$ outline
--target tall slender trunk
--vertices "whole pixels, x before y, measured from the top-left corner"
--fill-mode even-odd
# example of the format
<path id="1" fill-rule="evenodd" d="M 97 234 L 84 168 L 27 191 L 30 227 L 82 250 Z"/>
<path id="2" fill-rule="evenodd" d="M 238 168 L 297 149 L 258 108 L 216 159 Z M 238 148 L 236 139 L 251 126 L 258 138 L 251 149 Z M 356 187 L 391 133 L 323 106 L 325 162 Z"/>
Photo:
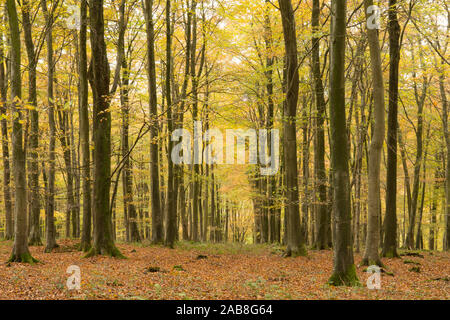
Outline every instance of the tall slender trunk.
<path id="1" fill-rule="evenodd" d="M 399 257 L 397 250 L 397 152 L 398 112 L 398 96 L 400 49 L 400 45 L 399 41 L 400 35 L 400 28 L 397 16 L 397 0 L 389 0 L 389 10 L 388 14 L 389 20 L 389 49 L 390 53 L 389 90 L 388 132 L 387 133 L 387 166 L 386 189 L 386 210 L 384 222 L 384 236 L 382 256 L 392 258 Z"/>
<path id="2" fill-rule="evenodd" d="M 54 212 L 55 212 L 55 167 L 56 155 L 55 151 L 56 139 L 55 109 L 54 104 L 54 92 L 53 88 L 54 76 L 54 69 L 55 67 L 53 59 L 53 38 L 52 34 L 53 26 L 53 15 L 48 12 L 46 0 L 43 0 L 41 3 L 45 18 L 47 27 L 46 41 L 47 43 L 47 63 L 48 67 L 47 78 L 47 93 L 48 117 L 50 133 L 49 144 L 49 157 L 48 180 L 48 199 L 46 215 L 46 245 L 45 252 L 49 253 L 58 246 L 56 242 L 56 232 Z"/>
<path id="3" fill-rule="evenodd" d="M 172 44 L 171 17 L 171 1 L 167 0 L 166 3 L 166 76 L 165 80 L 166 96 L 167 109 L 168 127 L 168 151 L 168 175 L 167 198 L 166 211 L 167 209 L 166 221 L 165 246 L 173 248 L 176 240 L 177 228 L 177 193 L 178 189 L 174 182 L 174 164 L 171 157 L 171 151 L 173 148 L 173 143 L 171 136 L 174 126 L 174 120 L 175 114 L 172 102 L 172 90 L 171 86 L 172 68 Z"/>
<path id="4" fill-rule="evenodd" d="M 67 196 L 66 211 L 66 220 L 65 222 L 66 238 L 70 238 L 71 234 L 71 219 L 73 223 L 74 204 L 73 183 L 72 165 L 71 152 L 71 146 L 69 137 L 68 118 L 68 112 L 65 110 L 59 110 L 57 111 L 59 123 L 59 138 L 63 151 L 63 155 L 66 171 Z M 76 236 L 76 227 L 72 229 L 72 237 Z"/>
<path id="5" fill-rule="evenodd" d="M 138 227 L 136 206 L 135 208 L 133 193 L 133 185 L 132 166 L 130 158 L 129 137 L 129 123 L 130 119 L 129 111 L 130 113 L 129 96 L 129 79 L 128 64 L 124 52 L 124 48 L 122 47 L 118 50 L 122 50 L 122 55 L 124 56 L 122 64 L 122 82 L 120 90 L 120 94 L 122 113 L 122 147 L 123 167 L 122 184 L 124 200 L 124 212 L 126 212 L 127 231 L 129 232 L 129 238 L 126 239 L 131 242 L 140 242 L 141 238 Z M 124 7 L 121 7 L 121 14 L 124 15 Z"/>
<path id="6" fill-rule="evenodd" d="M 8 123 L 6 119 L 7 101 L 7 78 L 5 70 L 6 59 L 5 55 L 3 34 L 0 29 L 0 105 L 1 123 L 2 145 L 3 175 L 3 189 L 4 195 L 5 217 L 5 236 L 6 240 L 13 239 L 13 218 L 11 198 L 11 189 L 10 185 L 11 181 L 10 164 L 9 142 L 8 133 Z M 0 19 L 4 23 L 6 19 Z"/>
<path id="7" fill-rule="evenodd" d="M 21 63 L 21 49 L 19 23 L 17 14 L 16 5 L 14 0 L 7 0 L 7 6 L 9 25 L 11 40 L 11 100 L 12 112 L 17 115 L 13 121 L 12 143 L 13 163 L 13 170 L 15 185 L 15 198 L 14 215 L 15 219 L 14 234 L 14 243 L 11 256 L 9 262 L 18 262 L 33 263 L 37 261 L 31 255 L 28 248 L 27 221 L 26 177 L 25 176 L 25 155 L 23 141 L 23 130 L 21 122 L 22 118 L 21 105 L 21 86 L 22 86 L 20 65 Z"/>
<path id="8" fill-rule="evenodd" d="M 150 138 L 151 143 L 150 150 L 150 173 L 151 185 L 150 190 L 151 194 L 152 226 L 152 242 L 156 244 L 164 242 L 163 235 L 163 214 L 161 208 L 159 172 L 158 159 L 158 124 L 157 120 L 158 114 L 157 106 L 158 106 L 156 86 L 156 75 L 155 52 L 154 44 L 155 40 L 155 35 L 152 9 L 153 11 L 153 0 L 144 0 L 144 12 L 146 21 L 147 51 L 147 63 L 148 83 L 149 99 L 151 123 Z"/>
<path id="9" fill-rule="evenodd" d="M 92 58 L 91 63 L 91 85 L 94 101 L 93 127 L 94 147 L 94 174 L 93 197 L 94 239 L 93 246 L 87 254 L 86 257 L 97 255 L 105 255 L 122 258 L 123 256 L 115 246 L 112 231 L 112 214 L 110 207 L 111 165 L 111 116 L 109 100 L 110 92 L 109 88 L 110 72 L 104 35 L 104 29 L 103 0 L 90 0 L 90 19 Z M 120 70 L 120 63 L 115 67 Z"/>
<path id="10" fill-rule="evenodd" d="M 87 37 L 87 0 L 81 0 L 80 11 L 80 47 L 79 51 L 80 55 L 79 69 L 80 83 L 79 123 L 81 150 L 82 152 L 82 170 L 83 206 L 83 225 L 80 249 L 81 251 L 85 252 L 89 251 L 91 244 L 91 228 L 92 224 L 91 201 L 90 145 L 90 132 L 88 108 L 88 86 L 87 63 L 87 51 L 86 47 Z"/>
<path id="11" fill-rule="evenodd" d="M 346 0 L 332 0 L 332 9 L 330 63 L 330 117 L 331 137 L 332 178 L 333 188 L 333 226 L 334 258 L 333 273 L 328 283 L 336 286 L 343 285 L 352 286 L 358 283 L 354 262 L 352 241 L 351 222 L 350 183 L 348 161 L 349 157 L 347 129 L 346 124 L 345 97 L 345 69 L 346 9 Z"/>
<path id="12" fill-rule="evenodd" d="M 42 245 L 40 231 L 40 212 L 39 189 L 39 158 L 38 154 L 39 140 L 39 114 L 37 110 L 36 68 L 37 64 L 37 58 L 33 41 L 30 17 L 30 4 L 25 0 L 22 5 L 22 19 L 25 38 L 25 42 L 28 60 L 28 103 L 34 108 L 30 110 L 31 122 L 31 130 L 28 142 L 29 144 L 30 156 L 28 168 L 29 184 L 29 198 L 30 207 L 29 218 L 30 216 L 29 227 L 30 231 L 29 238 L 29 245 Z"/>
<path id="13" fill-rule="evenodd" d="M 365 265 L 382 265 L 379 255 L 378 249 L 380 237 L 380 216 L 381 212 L 380 203 L 380 176 L 381 158 L 385 135 L 385 113 L 383 76 L 381 60 L 381 53 L 378 36 L 378 29 L 369 29 L 367 30 L 370 53 L 373 87 L 374 111 L 374 122 L 373 133 L 369 151 L 368 184 L 368 229 L 366 243 L 366 247 L 362 264 Z M 364 3 L 366 11 L 369 6 L 373 5 L 373 0 L 365 0 Z"/>
<path id="14" fill-rule="evenodd" d="M 327 204 L 327 177 L 325 165 L 325 136 L 324 132 L 325 110 L 326 105 L 324 95 L 324 88 L 321 75 L 320 56 L 320 39 L 317 34 L 320 30 L 320 24 L 319 20 L 320 14 L 320 0 L 313 0 L 312 19 L 313 36 L 312 43 L 312 71 L 314 79 L 314 98 L 316 110 L 314 148 L 314 169 L 317 194 L 315 213 L 316 233 L 314 237 L 314 242 L 313 247 L 319 250 L 325 250 L 328 246 L 328 239 L 327 230 L 328 211 Z"/>
<path id="15" fill-rule="evenodd" d="M 440 71 L 439 79 L 439 83 L 442 105 L 443 128 L 446 146 L 447 155 L 446 158 L 445 183 L 445 207 L 444 211 L 445 219 L 445 230 L 443 242 L 443 246 L 444 250 L 450 250 L 450 136 L 448 126 L 448 103 L 447 96 L 445 88 L 445 75 L 443 71 L 445 62 L 442 60 L 442 67 Z"/>
<path id="16" fill-rule="evenodd" d="M 287 246 L 286 255 L 291 256 L 306 255 L 306 250 L 302 227 L 300 221 L 298 172 L 296 130 L 296 118 L 299 88 L 299 79 L 297 50 L 296 27 L 294 13 L 291 0 L 279 0 L 279 4 L 281 13 L 285 46 L 287 77 L 286 85 L 287 90 L 284 116 L 283 120 L 284 134 L 284 148 L 290 152 L 284 152 L 285 162 L 286 195 L 287 230 Z"/>
<path id="17" fill-rule="evenodd" d="M 197 17 L 196 13 L 197 1 L 193 1 L 191 10 L 192 14 L 192 34 L 191 57 L 191 68 L 192 96 L 193 101 L 192 104 L 192 114 L 194 122 L 198 121 L 198 79 L 196 75 L 196 57 L 197 35 Z M 194 157 L 193 172 L 193 197 L 192 201 L 193 211 L 193 226 L 192 241 L 196 242 L 199 241 L 199 214 L 200 180 L 200 171 L 199 160 Z"/>

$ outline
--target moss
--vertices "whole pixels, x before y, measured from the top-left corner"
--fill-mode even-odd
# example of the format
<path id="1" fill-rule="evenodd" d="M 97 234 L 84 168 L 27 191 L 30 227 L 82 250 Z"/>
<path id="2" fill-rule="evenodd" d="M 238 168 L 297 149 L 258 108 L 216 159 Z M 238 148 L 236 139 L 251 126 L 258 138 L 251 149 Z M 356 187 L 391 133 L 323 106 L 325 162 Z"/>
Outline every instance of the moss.
<path id="1" fill-rule="evenodd" d="M 286 257 L 293 257 L 293 258 L 301 256 L 302 257 L 306 257 L 307 255 L 307 250 L 305 245 L 303 244 L 302 244 L 297 247 L 294 247 L 288 246 L 284 255 Z"/>
<path id="2" fill-rule="evenodd" d="M 103 255 L 115 258 L 122 259 L 127 259 L 114 244 L 111 244 L 105 247 L 97 247 L 93 246 L 86 254 L 83 258 L 89 258 L 98 255 Z"/>
<path id="3" fill-rule="evenodd" d="M 18 255 L 14 254 L 13 253 L 8 261 L 8 263 L 15 263 L 13 262 L 22 263 L 28 263 L 33 265 L 34 264 L 39 262 L 40 261 L 32 257 L 30 253 L 25 253 Z"/>
<path id="4" fill-rule="evenodd" d="M 400 258 L 400 255 L 398 254 L 396 249 L 395 248 L 391 248 L 389 249 L 385 252 L 384 253 L 384 249 L 381 256 L 385 258 Z"/>
<path id="5" fill-rule="evenodd" d="M 92 247 L 90 243 L 86 242 L 81 242 L 78 246 L 78 250 L 85 253 L 88 253 Z"/>
<path id="6" fill-rule="evenodd" d="M 367 258 L 364 258 L 361 263 L 360 265 L 363 266 L 371 266 L 375 265 L 380 267 L 381 268 L 385 267 L 384 266 L 384 264 L 379 259 L 377 260 L 371 260 Z"/>
<path id="7" fill-rule="evenodd" d="M 345 273 L 333 273 L 333 274 L 330 278 L 327 283 L 330 285 L 335 286 L 361 286 L 356 273 L 356 268 L 354 264 L 353 265 L 349 267 Z"/>
<path id="8" fill-rule="evenodd" d="M 54 246 L 49 246 L 47 245 L 44 251 L 44 253 L 52 253 L 53 250 L 60 247 L 58 246 L 60 245 L 56 244 L 52 245 Z"/>

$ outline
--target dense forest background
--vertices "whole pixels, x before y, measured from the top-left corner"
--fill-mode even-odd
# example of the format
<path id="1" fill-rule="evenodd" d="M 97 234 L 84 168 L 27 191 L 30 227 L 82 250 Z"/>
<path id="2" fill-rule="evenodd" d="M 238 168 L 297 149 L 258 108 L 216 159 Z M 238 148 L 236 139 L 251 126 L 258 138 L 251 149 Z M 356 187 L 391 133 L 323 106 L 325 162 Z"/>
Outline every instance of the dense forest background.
<path id="1" fill-rule="evenodd" d="M 0 79 L 2 156 L 0 238 L 13 241 L 10 262 L 35 262 L 28 247 L 43 246 L 48 254 L 56 249 L 61 239 L 76 239 L 78 247 L 88 257 L 97 255 L 124 256 L 114 243 L 153 243 L 173 248 L 178 241 L 251 244 L 266 243 L 285 245 L 284 256 L 303 256 L 310 250 L 334 249 L 334 271 L 329 283 L 350 285 L 357 282 L 353 252 L 362 253 L 362 264 L 383 266 L 380 257 L 397 258 L 399 248 L 438 251 L 450 250 L 450 139 L 448 130 L 449 48 L 450 11 L 446 0 L 391 0 L 378 3 L 381 16 L 377 19 L 373 1 L 267 0 L 80 0 L 2 0 L 0 8 Z M 184 129 L 194 134 L 194 121 L 202 121 L 202 132 L 209 129 L 280 130 L 280 166 L 276 175 L 261 175 L 262 164 L 174 164 L 171 155 L 176 142 L 171 139 L 173 130 Z M 200 154 L 208 147 L 204 142 Z"/>

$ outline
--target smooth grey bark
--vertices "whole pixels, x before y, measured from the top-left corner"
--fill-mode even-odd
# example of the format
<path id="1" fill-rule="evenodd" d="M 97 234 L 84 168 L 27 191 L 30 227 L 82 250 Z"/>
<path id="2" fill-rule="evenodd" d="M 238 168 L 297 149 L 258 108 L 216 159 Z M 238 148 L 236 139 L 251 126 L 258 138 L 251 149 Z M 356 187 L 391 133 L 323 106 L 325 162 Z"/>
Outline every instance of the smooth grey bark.
<path id="1" fill-rule="evenodd" d="M 324 88 L 321 75 L 320 56 L 320 39 L 318 34 L 320 26 L 319 20 L 320 12 L 320 0 L 313 0 L 312 19 L 311 17 L 313 31 L 312 46 L 312 70 L 314 85 L 315 118 L 314 156 L 314 169 L 316 190 L 316 198 L 317 204 L 315 207 L 315 231 L 313 247 L 319 250 L 323 250 L 328 248 L 328 238 L 332 236 L 328 234 L 327 222 L 328 218 L 327 197 L 327 175 L 325 165 L 325 141 L 324 124 L 325 120 L 326 106 L 324 95 Z"/>
<path id="2" fill-rule="evenodd" d="M 384 87 L 381 57 L 381 53 L 378 36 L 378 30 L 369 28 L 367 32 L 370 51 L 370 56 L 372 75 L 374 108 L 373 112 L 374 118 L 372 138 L 369 151 L 368 184 L 368 229 L 364 257 L 362 263 L 364 265 L 375 265 L 382 266 L 378 250 L 380 235 L 380 216 L 381 212 L 380 203 L 380 180 L 381 158 L 385 135 L 385 116 Z M 367 8 L 373 4 L 373 0 L 365 0 L 364 5 L 367 13 Z M 370 17 L 366 16 L 367 20 Z"/>
<path id="3" fill-rule="evenodd" d="M 22 20 L 28 63 L 28 103 L 34 108 L 30 111 L 31 125 L 29 140 L 28 139 L 30 159 L 28 160 L 29 192 L 29 219 L 29 245 L 42 245 L 40 230 L 40 211 L 39 188 L 39 158 L 38 154 L 39 140 L 39 114 L 37 108 L 37 103 L 36 72 L 38 55 L 35 51 L 35 47 L 33 41 L 32 28 L 30 18 L 30 6 L 27 0 L 22 2 Z"/>
<path id="4" fill-rule="evenodd" d="M 158 124 L 157 120 L 158 114 L 157 106 L 158 106 L 156 86 L 156 76 L 155 53 L 154 43 L 155 35 L 153 17 L 153 0 L 143 0 L 143 6 L 146 23 L 147 55 L 147 62 L 148 84 L 151 123 L 150 138 L 151 142 L 150 153 L 150 173 L 151 185 L 150 190 L 151 194 L 152 224 L 152 242 L 156 244 L 164 242 L 163 231 L 163 214 L 161 208 L 159 172 L 158 159 L 158 153 L 159 149 L 158 144 Z"/>
<path id="5" fill-rule="evenodd" d="M 399 41 L 400 35 L 400 28 L 397 16 L 397 0 L 389 0 L 389 10 L 388 14 L 389 20 L 389 24 L 388 28 L 389 34 L 389 55 L 390 59 L 389 80 L 389 102 L 388 121 L 387 144 L 387 166 L 386 189 L 386 210 L 384 222 L 384 237 L 382 255 L 384 257 L 392 258 L 399 257 L 397 250 L 397 150 L 398 145 L 397 141 L 398 121 L 399 68 L 400 56 L 400 45 Z"/>
<path id="6" fill-rule="evenodd" d="M 114 244 L 114 240 L 112 232 L 112 220 L 110 208 L 111 164 L 111 114 L 109 108 L 110 95 L 114 90 L 116 83 L 113 86 L 113 90 L 109 91 L 110 83 L 110 69 L 107 57 L 106 45 L 104 35 L 104 27 L 103 0 L 90 0 L 89 4 L 90 12 L 91 46 L 92 50 L 91 71 L 91 85 L 94 101 L 93 127 L 94 147 L 94 171 L 93 200 L 94 236 L 93 246 L 87 254 L 86 257 L 97 255 L 106 255 L 114 257 L 123 258 L 123 256 Z M 116 75 L 121 66 L 120 63 L 116 67 Z"/>
<path id="7" fill-rule="evenodd" d="M 350 192 L 348 136 L 346 122 L 345 97 L 345 88 L 346 12 L 347 5 L 345 0 L 332 0 L 331 12 L 332 10 L 330 61 L 330 98 L 329 102 L 330 114 L 332 172 L 333 194 L 333 231 L 334 254 L 333 273 L 329 281 L 330 284 L 337 286 L 342 285 L 353 286 L 358 284 L 358 280 L 354 263 L 351 226 L 351 213 Z"/>
<path id="8" fill-rule="evenodd" d="M 15 0 L 7 0 L 7 5 L 8 17 L 11 41 L 11 104 L 12 112 L 17 115 L 13 120 L 12 142 L 13 170 L 15 186 L 14 199 L 15 203 L 14 208 L 15 225 L 14 226 L 14 242 L 12 252 L 9 261 L 14 262 L 33 263 L 37 261 L 31 256 L 28 246 L 27 223 L 27 205 L 25 159 L 25 155 L 23 141 L 23 130 L 21 122 L 22 118 L 21 106 L 22 102 L 22 96 L 21 88 L 22 84 L 20 67 L 21 63 L 21 46 L 19 24 Z"/>
<path id="9" fill-rule="evenodd" d="M 289 150 L 289 152 L 284 152 L 285 162 L 286 207 L 287 219 L 287 243 L 286 256 L 293 256 L 306 255 L 306 250 L 302 227 L 300 221 L 298 172 L 296 130 L 296 119 L 299 90 L 299 79 L 297 49 L 296 28 L 294 13 L 291 0 L 279 0 L 279 4 L 282 20 L 286 60 L 286 97 L 285 110 L 283 120 L 284 136 L 284 150 Z"/>
<path id="10" fill-rule="evenodd" d="M 165 246 L 173 249 L 176 240 L 177 232 L 177 195 L 178 187 L 175 185 L 174 166 L 171 155 L 171 151 L 173 148 L 173 142 L 171 138 L 171 135 L 174 128 L 174 122 L 175 114 L 172 102 L 172 89 L 171 85 L 172 71 L 172 44 L 171 17 L 171 0 L 166 0 L 166 9 L 165 7 L 166 15 L 166 73 L 165 82 L 167 110 L 168 126 L 169 137 L 168 144 L 168 175 L 167 198 L 166 211 L 167 209 L 166 219 Z"/>
<path id="11" fill-rule="evenodd" d="M 5 66 L 6 62 L 6 58 L 4 48 L 4 40 L 2 30 L 0 30 L 0 105 L 1 123 L 2 145 L 3 175 L 3 190 L 4 196 L 5 218 L 5 239 L 9 240 L 13 239 L 13 217 L 11 197 L 11 183 L 10 160 L 8 129 L 8 124 L 6 119 L 7 105 L 7 94 L 8 84 Z M 1 22 L 6 22 L 6 19 L 0 19 Z"/>
<path id="12" fill-rule="evenodd" d="M 88 98 L 88 86 L 87 63 L 87 14 L 87 0 L 81 0 L 80 9 L 80 19 L 79 52 L 80 56 L 79 63 L 80 90 L 79 117 L 79 125 L 82 160 L 82 177 L 83 199 L 83 226 L 80 247 L 80 251 L 87 252 L 91 247 L 92 212 L 91 205 L 91 191 L 90 146 L 90 128 L 89 121 Z"/>
<path id="13" fill-rule="evenodd" d="M 41 3 L 46 22 L 47 28 L 46 40 L 47 44 L 47 64 L 48 68 L 47 75 L 47 100 L 48 108 L 49 134 L 49 158 L 47 199 L 46 222 L 46 243 L 45 252 L 49 253 L 58 246 L 56 242 L 56 233 L 54 213 L 55 209 L 55 164 L 56 156 L 55 152 L 56 138 L 55 109 L 54 102 L 54 92 L 53 88 L 54 76 L 54 68 L 55 68 L 53 56 L 53 38 L 52 34 L 53 26 L 53 15 L 48 12 L 46 0 L 43 0 Z"/>

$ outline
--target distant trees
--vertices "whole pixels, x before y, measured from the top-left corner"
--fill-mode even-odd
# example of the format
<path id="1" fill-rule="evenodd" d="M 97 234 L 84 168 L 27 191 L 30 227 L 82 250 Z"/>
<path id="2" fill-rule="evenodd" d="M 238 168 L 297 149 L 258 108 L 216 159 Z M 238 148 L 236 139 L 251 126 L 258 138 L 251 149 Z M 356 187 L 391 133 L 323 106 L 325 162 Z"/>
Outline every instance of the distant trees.
<path id="1" fill-rule="evenodd" d="M 100 254 L 122 257 L 114 241 L 147 241 L 173 248 L 180 239 L 189 241 L 279 243 L 286 246 L 286 256 L 306 255 L 306 248 L 324 250 L 334 247 L 334 268 L 330 283 L 337 285 L 356 285 L 353 251 L 364 250 L 363 264 L 382 264 L 381 257 L 398 257 L 397 248 L 448 250 L 450 246 L 449 192 L 448 71 L 446 30 L 439 22 L 447 14 L 441 0 L 431 3 L 389 1 L 387 25 L 379 25 L 389 32 L 389 42 L 382 42 L 376 29 L 365 30 L 360 18 L 372 19 L 369 0 L 362 5 L 333 0 L 331 9 L 325 1 L 315 0 L 293 4 L 291 0 L 220 3 L 195 0 L 172 1 L 82 0 L 73 16 L 75 27 L 64 20 L 73 8 L 59 0 L 44 0 L 39 2 L 7 0 L 0 30 L 0 117 L 2 144 L 2 210 L 0 218 L 0 237 L 15 241 L 12 261 L 33 262 L 26 245 L 41 246 L 45 235 L 45 252 L 52 252 L 61 238 L 80 239 L 79 249 L 89 256 Z M 241 166 L 222 166 L 221 160 L 205 163 L 209 151 L 215 156 L 222 151 L 209 149 L 220 138 L 213 135 L 196 145 L 195 154 L 179 154 L 194 161 L 178 165 L 172 160 L 173 131 L 200 135 L 193 122 L 202 123 L 201 133 L 216 128 L 249 128 L 268 131 L 264 137 L 258 137 L 257 149 L 269 149 L 272 156 L 277 155 L 274 130 L 281 129 L 280 169 L 268 177 L 259 172 L 270 164 L 259 163 Z M 388 102 L 387 141 L 384 145 L 384 104 Z M 389 70 L 389 82 L 383 78 L 383 70 Z M 433 38 L 423 32 L 426 28 L 433 31 Z M 389 85 L 385 101 L 384 86 Z M 389 49 L 388 59 L 381 57 Z"/>

